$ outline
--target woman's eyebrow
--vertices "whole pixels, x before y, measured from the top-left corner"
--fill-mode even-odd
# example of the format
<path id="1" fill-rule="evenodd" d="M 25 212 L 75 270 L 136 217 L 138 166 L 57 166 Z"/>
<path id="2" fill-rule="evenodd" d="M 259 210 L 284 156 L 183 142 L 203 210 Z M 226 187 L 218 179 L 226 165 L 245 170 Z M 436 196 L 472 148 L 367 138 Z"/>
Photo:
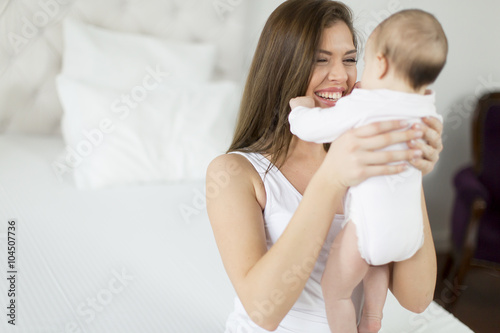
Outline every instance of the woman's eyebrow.
<path id="1" fill-rule="evenodd" d="M 331 56 L 333 53 L 329 51 L 321 49 L 320 48 L 319 53 L 323 53 Z M 346 55 L 353 54 L 353 53 L 357 53 L 357 50 L 355 49 L 348 51 L 344 54 Z"/>

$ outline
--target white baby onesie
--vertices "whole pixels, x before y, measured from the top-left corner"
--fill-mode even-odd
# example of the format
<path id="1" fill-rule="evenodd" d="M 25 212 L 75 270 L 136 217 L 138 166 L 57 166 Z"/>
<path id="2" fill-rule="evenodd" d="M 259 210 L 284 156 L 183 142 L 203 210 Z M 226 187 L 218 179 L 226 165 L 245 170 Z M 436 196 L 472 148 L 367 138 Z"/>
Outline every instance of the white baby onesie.
<path id="1" fill-rule="evenodd" d="M 404 172 L 396 175 L 371 177 L 360 184 L 349 188 L 344 204 L 345 220 L 344 225 L 350 220 L 355 223 L 358 237 L 358 246 L 361 256 L 371 265 L 381 265 L 394 261 L 400 261 L 410 258 L 422 246 L 424 238 L 421 199 L 422 173 L 417 169 L 411 166 Z M 421 117 L 431 116 L 443 121 L 442 117 L 436 113 L 434 92 L 424 95 L 406 93 L 388 90 L 376 90 L 356 89 L 349 95 L 339 100 L 333 108 L 316 108 L 296 107 L 289 115 L 291 132 L 303 140 L 318 143 L 331 142 L 347 130 L 374 122 L 389 120 L 406 120 L 410 125 L 421 121 Z M 404 150 L 409 148 L 406 143 L 391 145 L 383 150 Z"/>

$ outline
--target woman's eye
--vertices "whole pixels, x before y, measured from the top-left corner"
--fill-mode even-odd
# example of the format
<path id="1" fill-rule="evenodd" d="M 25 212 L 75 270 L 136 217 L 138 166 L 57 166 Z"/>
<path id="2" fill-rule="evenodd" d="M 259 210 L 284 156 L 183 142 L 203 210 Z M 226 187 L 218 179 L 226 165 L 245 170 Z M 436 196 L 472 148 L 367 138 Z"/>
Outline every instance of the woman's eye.
<path id="1" fill-rule="evenodd" d="M 357 63 L 357 59 L 355 58 L 347 58 L 349 59 L 345 59 L 344 62 L 346 62 L 350 64 L 355 64 Z"/>
<path id="2" fill-rule="evenodd" d="M 318 63 L 323 63 L 327 62 L 327 59 L 320 58 L 318 59 L 317 60 Z"/>

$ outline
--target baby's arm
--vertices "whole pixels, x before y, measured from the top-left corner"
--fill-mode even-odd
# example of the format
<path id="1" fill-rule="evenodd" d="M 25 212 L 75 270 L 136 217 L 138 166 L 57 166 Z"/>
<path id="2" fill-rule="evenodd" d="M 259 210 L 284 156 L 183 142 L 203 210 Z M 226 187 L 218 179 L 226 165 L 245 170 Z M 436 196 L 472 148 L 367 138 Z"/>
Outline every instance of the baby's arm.
<path id="1" fill-rule="evenodd" d="M 343 106 L 338 105 L 333 108 L 327 108 L 323 109 L 318 107 L 314 108 L 314 100 L 310 97 L 303 96 L 291 99 L 290 104 L 292 110 L 289 116 L 290 129 L 293 134 L 306 141 L 320 143 L 326 143 L 331 142 L 347 130 L 353 127 L 358 119 Z"/>

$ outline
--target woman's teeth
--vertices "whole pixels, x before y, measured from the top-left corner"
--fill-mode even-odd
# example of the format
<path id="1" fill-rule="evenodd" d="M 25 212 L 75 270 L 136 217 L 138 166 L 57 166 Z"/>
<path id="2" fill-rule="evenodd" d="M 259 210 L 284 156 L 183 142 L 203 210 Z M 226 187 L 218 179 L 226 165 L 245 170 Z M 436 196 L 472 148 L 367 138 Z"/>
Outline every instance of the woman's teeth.
<path id="1" fill-rule="evenodd" d="M 342 94 L 341 92 L 319 92 L 315 94 L 320 97 L 328 100 L 335 101 L 341 98 Z"/>

